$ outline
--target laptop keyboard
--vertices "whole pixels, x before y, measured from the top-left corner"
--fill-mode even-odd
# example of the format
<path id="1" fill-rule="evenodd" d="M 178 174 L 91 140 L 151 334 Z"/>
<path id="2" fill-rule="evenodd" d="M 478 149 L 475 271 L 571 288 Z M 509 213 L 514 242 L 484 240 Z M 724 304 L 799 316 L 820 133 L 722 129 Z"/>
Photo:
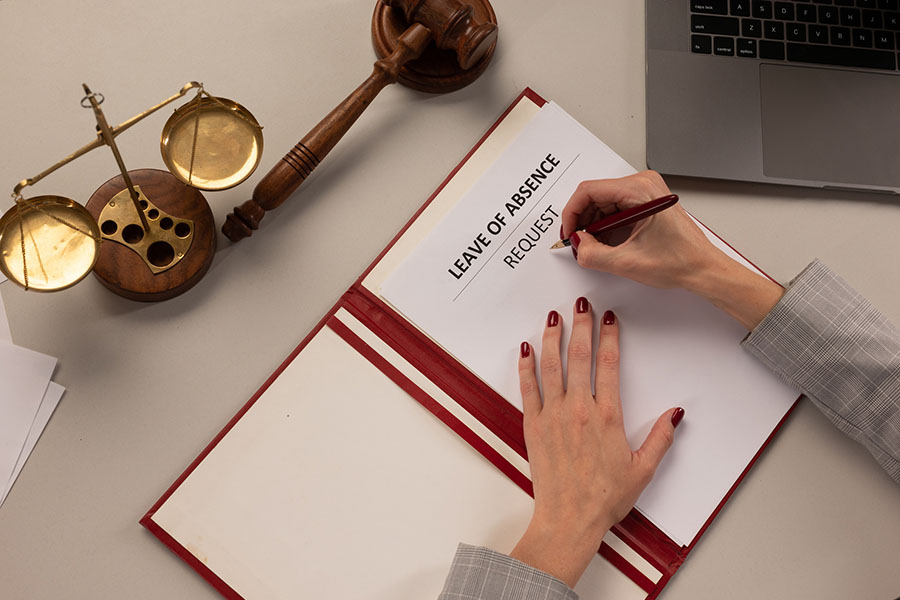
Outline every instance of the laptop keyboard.
<path id="1" fill-rule="evenodd" d="M 900 48 L 900 0 L 811 0 L 803 1 L 735 0 L 689 0 L 691 11 L 691 49 L 693 53 L 718 55 L 888 70 L 897 70 L 897 52 Z"/>

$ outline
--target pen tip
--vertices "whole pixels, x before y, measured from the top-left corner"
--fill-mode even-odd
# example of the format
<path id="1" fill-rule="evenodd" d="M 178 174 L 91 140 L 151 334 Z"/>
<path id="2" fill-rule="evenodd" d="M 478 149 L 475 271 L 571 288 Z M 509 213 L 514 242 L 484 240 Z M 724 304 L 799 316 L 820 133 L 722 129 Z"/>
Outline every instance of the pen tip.
<path id="1" fill-rule="evenodd" d="M 560 240 L 552 245 L 550 248 L 551 250 L 563 248 L 565 247 L 565 244 L 563 240 Z"/>

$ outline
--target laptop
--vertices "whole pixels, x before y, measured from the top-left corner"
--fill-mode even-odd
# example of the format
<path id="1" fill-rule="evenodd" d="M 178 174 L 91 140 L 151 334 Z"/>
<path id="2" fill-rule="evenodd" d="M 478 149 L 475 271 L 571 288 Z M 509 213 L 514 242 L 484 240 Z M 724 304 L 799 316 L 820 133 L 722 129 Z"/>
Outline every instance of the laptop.
<path id="1" fill-rule="evenodd" d="M 811 0 L 802 2 L 757 0 L 646 0 L 646 29 L 647 161 L 650 168 L 669 174 L 833 188 L 900 193 L 900 0 Z"/>

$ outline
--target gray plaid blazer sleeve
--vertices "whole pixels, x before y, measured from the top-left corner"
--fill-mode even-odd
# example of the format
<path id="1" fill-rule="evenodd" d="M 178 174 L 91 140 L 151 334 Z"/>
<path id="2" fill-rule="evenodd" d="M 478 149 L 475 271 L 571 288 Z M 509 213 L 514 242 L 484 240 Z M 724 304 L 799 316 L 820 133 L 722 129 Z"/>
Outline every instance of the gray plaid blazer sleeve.
<path id="1" fill-rule="evenodd" d="M 744 341 L 743 346 L 782 379 L 800 390 L 842 431 L 865 446 L 892 478 L 900 484 L 900 330 L 843 280 L 818 261 L 814 261 L 791 283 L 782 299 Z"/>
<path id="2" fill-rule="evenodd" d="M 578 600 L 578 595 L 562 581 L 511 557 L 486 548 L 460 544 L 458 548 L 439 600 Z"/>

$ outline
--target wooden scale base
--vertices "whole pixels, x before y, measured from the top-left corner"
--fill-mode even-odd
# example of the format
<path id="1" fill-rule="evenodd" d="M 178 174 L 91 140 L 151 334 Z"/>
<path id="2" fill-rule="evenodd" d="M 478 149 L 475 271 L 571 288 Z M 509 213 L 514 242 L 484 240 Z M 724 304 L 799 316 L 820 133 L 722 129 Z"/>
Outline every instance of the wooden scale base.
<path id="1" fill-rule="evenodd" d="M 160 211 L 144 210 L 150 222 L 161 220 L 158 211 L 192 222 L 192 241 L 180 261 L 166 270 L 154 273 L 139 254 L 121 243 L 107 238 L 101 243 L 99 256 L 93 271 L 98 280 L 113 293 L 131 300 L 148 302 L 165 300 L 179 295 L 194 286 L 203 276 L 211 265 L 216 248 L 216 229 L 212 213 L 205 199 L 199 191 L 186 185 L 168 172 L 154 169 L 128 171 L 133 183 Z M 100 186 L 91 197 L 85 208 L 100 222 L 101 231 L 106 235 L 111 232 L 105 228 L 101 213 L 113 198 L 127 188 L 123 178 L 120 174 Z"/>

